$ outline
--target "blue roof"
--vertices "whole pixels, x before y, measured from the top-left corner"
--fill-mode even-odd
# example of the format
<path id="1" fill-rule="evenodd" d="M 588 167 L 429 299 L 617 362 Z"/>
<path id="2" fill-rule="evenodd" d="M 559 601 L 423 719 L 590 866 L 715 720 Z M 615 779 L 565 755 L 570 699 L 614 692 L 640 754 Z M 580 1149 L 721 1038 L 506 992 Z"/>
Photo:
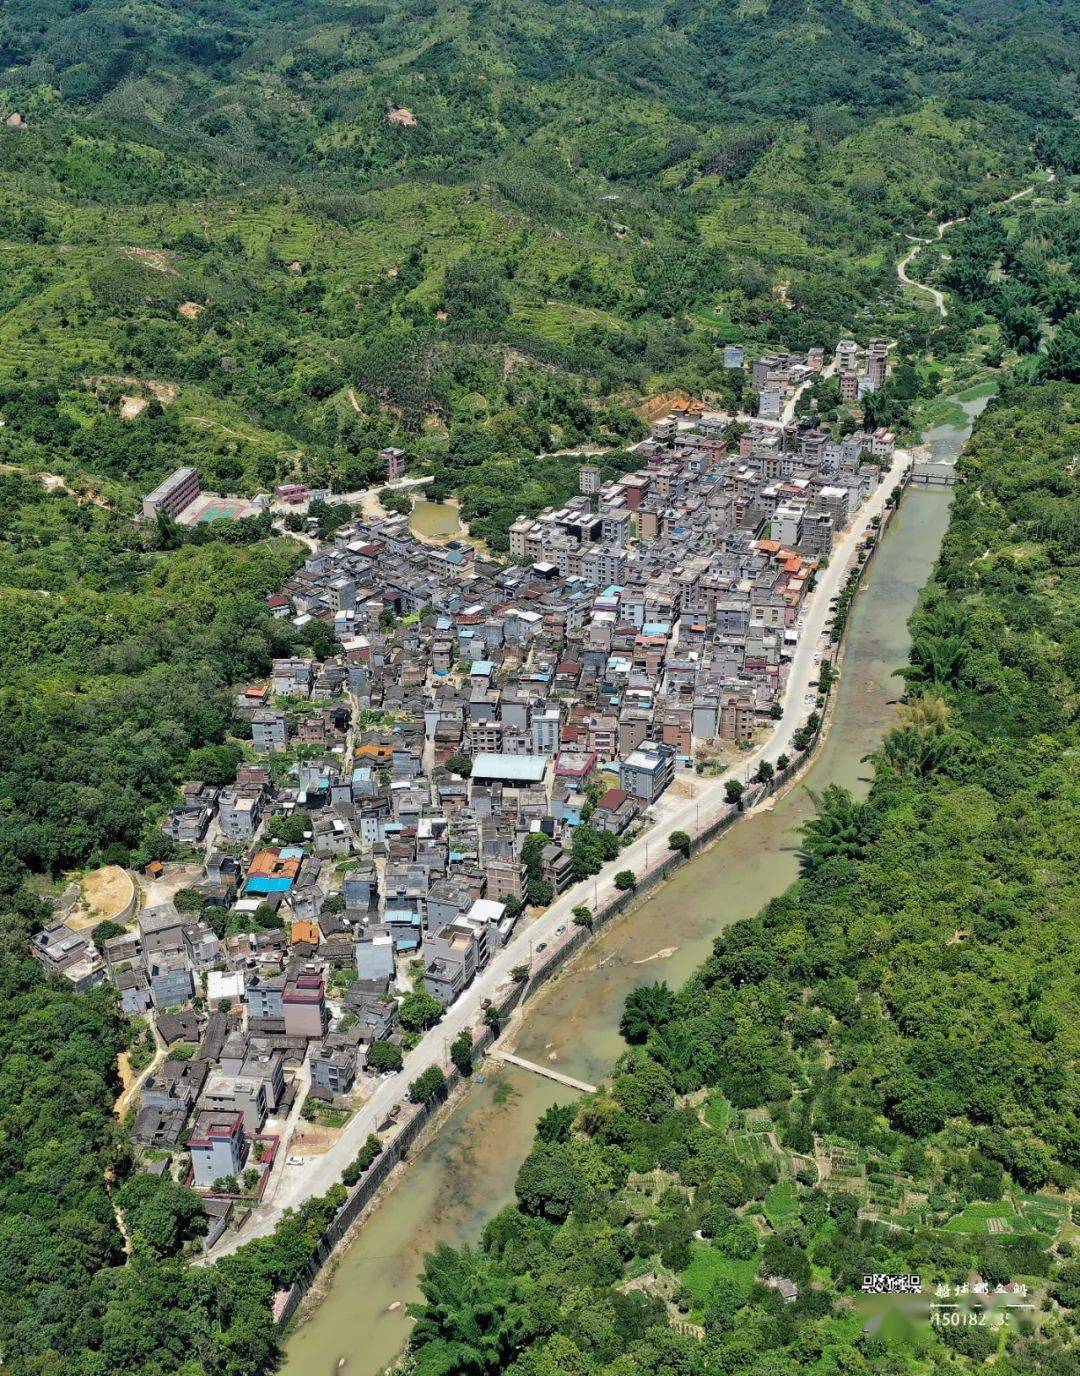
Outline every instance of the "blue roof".
<path id="1" fill-rule="evenodd" d="M 470 670 L 470 674 L 492 674 L 494 667 L 492 662 L 487 660 L 476 660 L 471 663 Z"/>
<path id="2" fill-rule="evenodd" d="M 280 850 L 280 857 L 288 859 L 298 859 L 303 857 L 304 852 L 302 846 L 296 845 L 283 846 Z"/>
<path id="3" fill-rule="evenodd" d="M 282 893 L 289 891 L 293 884 L 293 879 L 285 877 L 255 876 L 248 879 L 245 888 L 245 892 L 259 894 Z"/>

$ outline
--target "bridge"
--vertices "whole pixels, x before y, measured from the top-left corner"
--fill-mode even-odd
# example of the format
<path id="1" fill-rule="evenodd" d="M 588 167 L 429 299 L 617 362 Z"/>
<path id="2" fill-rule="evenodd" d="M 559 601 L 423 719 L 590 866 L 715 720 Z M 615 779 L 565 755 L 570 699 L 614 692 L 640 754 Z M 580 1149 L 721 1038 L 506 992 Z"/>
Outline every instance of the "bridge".
<path id="1" fill-rule="evenodd" d="M 509 1052 L 494 1048 L 488 1054 L 493 1058 L 532 1072 L 583 1093 L 595 1093 L 598 1087 L 562 1073 L 549 1066 L 534 1063 Z"/>
<path id="2" fill-rule="evenodd" d="M 964 481 L 963 477 L 959 475 L 953 467 L 945 465 L 928 465 L 913 468 L 908 481 L 915 485 L 948 487 L 958 485 Z"/>

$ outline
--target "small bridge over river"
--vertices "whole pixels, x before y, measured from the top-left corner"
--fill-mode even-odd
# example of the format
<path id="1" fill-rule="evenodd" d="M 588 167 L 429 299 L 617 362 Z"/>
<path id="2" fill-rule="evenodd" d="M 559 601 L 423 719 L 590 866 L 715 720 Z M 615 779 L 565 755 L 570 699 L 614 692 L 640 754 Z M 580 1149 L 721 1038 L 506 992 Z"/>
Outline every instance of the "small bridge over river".
<path id="1" fill-rule="evenodd" d="M 493 1058 L 532 1072 L 566 1086 L 584 1093 L 595 1093 L 598 1087 L 562 1073 L 551 1067 L 532 1062 L 506 1051 L 494 1048 L 488 1054 Z"/>
<path id="2" fill-rule="evenodd" d="M 952 465 L 942 465 L 927 464 L 917 465 L 911 470 L 909 481 L 912 485 L 925 486 L 952 487 L 965 481 Z"/>

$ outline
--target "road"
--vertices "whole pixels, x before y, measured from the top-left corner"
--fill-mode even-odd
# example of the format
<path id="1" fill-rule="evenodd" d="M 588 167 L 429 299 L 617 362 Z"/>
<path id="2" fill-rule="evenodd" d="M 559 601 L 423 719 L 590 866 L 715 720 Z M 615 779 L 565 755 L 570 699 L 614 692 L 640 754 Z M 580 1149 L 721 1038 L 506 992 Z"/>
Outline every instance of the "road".
<path id="1" fill-rule="evenodd" d="M 378 517 L 377 502 L 378 493 L 382 491 L 408 491 L 422 487 L 434 481 L 434 474 L 417 477 L 406 477 L 365 489 L 342 493 L 332 493 L 328 499 L 332 505 L 343 504 L 360 507 L 367 518 Z M 310 505 L 310 500 L 294 503 L 278 499 L 271 502 L 270 507 L 272 513 L 281 516 L 292 514 L 306 514 Z"/>
<path id="2" fill-rule="evenodd" d="M 784 406 L 779 419 L 767 419 L 745 412 L 731 413 L 720 410 L 713 412 L 726 420 L 738 422 L 749 425 L 760 425 L 771 428 L 782 429 L 794 421 L 796 405 L 803 393 L 820 379 L 833 376 L 838 365 L 835 358 L 824 366 L 820 374 L 814 374 L 799 386 L 793 393 Z"/>
<path id="3" fill-rule="evenodd" d="M 167 1057 L 168 1049 L 157 1030 L 154 1020 L 150 1017 L 146 1019 L 155 1044 L 155 1051 L 152 1059 L 121 1094 L 115 1102 L 113 1112 L 118 1119 L 123 1119 L 129 1107 L 140 1093 L 146 1081 L 157 1070 Z"/>
<path id="4" fill-rule="evenodd" d="M 281 1152 L 269 1198 L 239 1234 L 224 1236 L 203 1260 L 211 1261 L 230 1253 L 246 1242 L 271 1233 L 287 1208 L 294 1208 L 337 1183 L 367 1136 L 405 1096 L 408 1084 L 432 1065 L 447 1066 L 449 1044 L 463 1028 L 475 1029 L 481 1020 L 483 1002 L 511 984 L 513 967 L 531 964 L 541 942 L 553 949 L 573 931 L 572 908 L 585 903 L 595 910 L 615 894 L 614 873 L 631 868 L 639 877 L 670 854 L 665 838 L 675 829 L 697 834 L 727 809 L 723 790 L 727 777 L 749 778 L 762 760 L 774 761 L 779 753 L 790 751 L 792 734 L 811 711 L 803 701 L 819 673 L 818 651 L 823 648 L 824 626 L 831 612 L 830 601 L 841 591 L 859 545 L 911 461 L 906 451 L 897 450 L 887 476 L 855 516 L 853 524 L 838 540 L 805 611 L 803 632 L 789 669 L 782 717 L 773 725 L 766 740 L 743 756 L 725 775 L 693 782 L 694 795 L 674 798 L 672 788 L 651 810 L 654 821 L 647 834 L 633 841 L 600 875 L 571 887 L 534 921 L 520 923 L 517 932 L 444 1015 L 442 1021 L 406 1056 L 402 1072 L 376 1082 L 372 1095 L 355 1114 L 331 1150 L 298 1166 L 287 1166 L 287 1149 Z"/>
<path id="5" fill-rule="evenodd" d="M 898 278 L 903 284 L 927 293 L 932 297 L 942 318 L 948 317 L 948 310 L 944 293 L 938 289 L 911 278 L 907 273 L 907 266 L 925 244 L 941 239 L 947 230 L 956 224 L 966 222 L 967 216 L 942 221 L 937 225 L 934 240 L 922 238 L 913 240 L 913 246 L 903 259 L 897 262 L 896 269 Z M 1030 187 L 1008 199 L 1014 200 L 1030 192 L 1034 189 Z"/>
<path id="6" fill-rule="evenodd" d="M 945 294 L 938 289 L 910 278 L 906 270 L 908 265 L 924 245 L 941 239 L 948 230 L 955 225 L 966 221 L 968 217 L 962 216 L 940 222 L 937 226 L 933 239 L 907 237 L 913 241 L 913 247 L 896 265 L 897 276 L 901 283 L 929 294 L 933 299 L 936 307 L 943 319 L 948 315 Z M 1006 198 L 999 204 L 1008 205 L 1033 194 L 1036 185 L 1032 184 Z M 1047 182 L 1052 182 L 1057 178 L 1054 170 L 1050 167 L 1047 171 Z"/>

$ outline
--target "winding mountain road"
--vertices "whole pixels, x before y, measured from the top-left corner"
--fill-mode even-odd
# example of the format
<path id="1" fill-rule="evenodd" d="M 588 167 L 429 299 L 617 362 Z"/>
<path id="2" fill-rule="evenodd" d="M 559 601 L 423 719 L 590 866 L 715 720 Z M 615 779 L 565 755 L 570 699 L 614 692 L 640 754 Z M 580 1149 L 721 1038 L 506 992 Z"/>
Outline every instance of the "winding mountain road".
<path id="1" fill-rule="evenodd" d="M 940 222 L 937 226 L 935 234 L 932 238 L 918 238 L 908 235 L 913 245 L 909 252 L 895 265 L 898 279 L 905 285 L 929 294 L 933 299 L 936 307 L 942 318 L 947 318 L 948 310 L 944 293 L 936 288 L 911 278 L 906 271 L 908 265 L 917 254 L 920 248 L 926 244 L 939 241 L 950 228 L 967 220 L 968 216 L 960 216 Z M 1004 199 L 1000 205 L 1009 205 L 1034 193 L 1036 187 L 1034 183 Z M 1053 168 L 1047 168 L 1047 181 L 1052 182 L 1057 178 Z"/>

